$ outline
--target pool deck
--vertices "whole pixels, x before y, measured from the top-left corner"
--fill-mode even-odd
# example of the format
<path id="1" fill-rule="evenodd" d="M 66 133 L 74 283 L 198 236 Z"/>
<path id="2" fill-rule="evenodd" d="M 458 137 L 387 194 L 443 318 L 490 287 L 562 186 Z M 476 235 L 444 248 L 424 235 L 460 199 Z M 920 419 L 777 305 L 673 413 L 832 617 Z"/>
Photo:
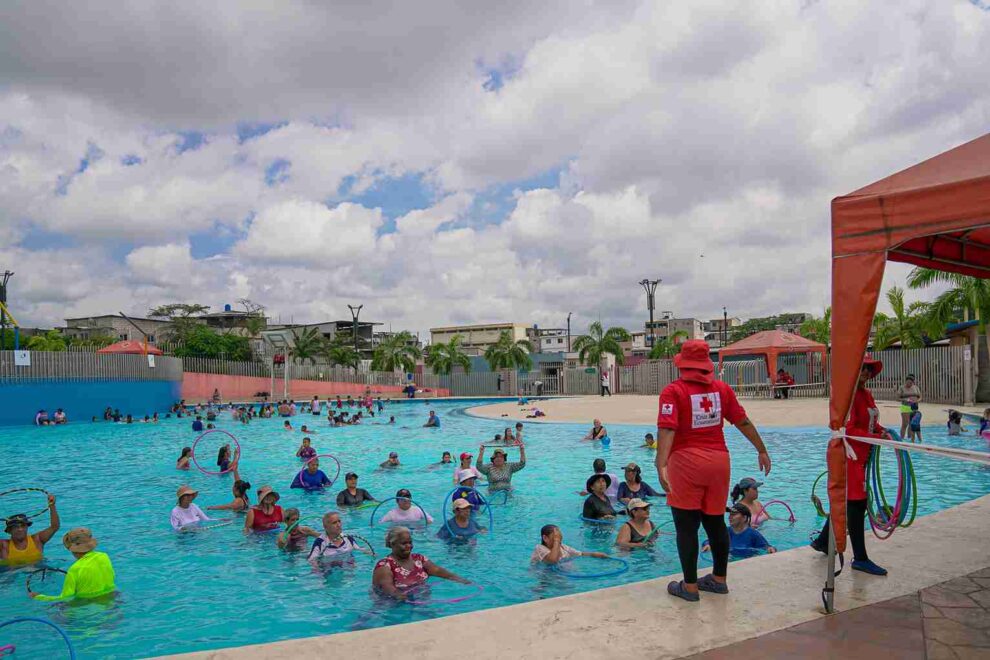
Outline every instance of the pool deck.
<path id="1" fill-rule="evenodd" d="M 742 657 L 737 651 L 753 650 L 762 658 L 804 657 L 889 658 L 912 657 L 990 657 L 987 610 L 990 605 L 990 547 L 986 543 L 990 506 L 990 495 L 922 518 L 883 543 L 869 536 L 871 556 L 891 572 L 884 579 L 846 570 L 836 579 L 836 615 L 824 616 L 820 598 L 826 558 L 805 547 L 729 564 L 729 596 L 703 594 L 701 603 L 687 603 L 666 595 L 665 584 L 676 575 L 600 590 L 398 626 L 168 657 L 189 659 L 252 660 L 342 655 L 360 658 L 509 658 L 526 659 L 615 657 L 620 654 L 638 658 L 679 658 L 714 650 L 709 658 Z"/>

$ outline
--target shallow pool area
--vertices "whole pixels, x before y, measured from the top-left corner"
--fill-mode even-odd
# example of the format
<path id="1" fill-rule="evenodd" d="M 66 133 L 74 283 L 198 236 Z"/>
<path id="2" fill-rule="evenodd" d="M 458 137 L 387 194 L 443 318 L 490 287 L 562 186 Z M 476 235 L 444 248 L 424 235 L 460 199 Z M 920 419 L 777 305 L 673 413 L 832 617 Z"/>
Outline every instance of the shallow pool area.
<path id="1" fill-rule="evenodd" d="M 57 495 L 63 532 L 74 526 L 89 526 L 115 564 L 120 595 L 113 604 L 47 605 L 26 598 L 24 569 L 0 572 L 0 620 L 26 615 L 47 617 L 66 628 L 83 658 L 130 658 L 311 636 L 412 621 L 562 595 L 665 575 L 680 570 L 672 536 L 662 536 L 654 550 L 615 551 L 615 528 L 581 523 L 581 491 L 594 459 L 603 456 L 616 476 L 630 460 L 643 467 L 644 480 L 658 488 L 651 451 L 641 447 L 646 426 L 610 425 L 611 447 L 579 441 L 586 428 L 570 424 L 526 424 L 527 467 L 513 478 L 515 490 L 505 505 L 493 506 L 494 530 L 470 545 L 448 545 L 434 538 L 439 523 L 415 535 L 415 551 L 483 586 L 478 596 L 453 604 L 387 606 L 369 594 L 372 559 L 358 556 L 356 566 L 316 571 L 300 555 L 278 551 L 270 535 L 243 536 L 239 524 L 180 536 L 167 526 L 176 488 L 185 482 L 200 490 L 199 506 L 229 502 L 232 479 L 174 470 L 180 448 L 196 439 L 185 418 L 152 425 L 79 424 L 47 428 L 20 427 L 0 429 L 0 489 L 43 486 Z M 472 403 L 392 404 L 385 412 L 397 416 L 397 426 L 366 425 L 333 429 L 322 419 L 303 414 L 292 419 L 295 427 L 315 420 L 314 446 L 322 453 L 332 453 L 378 499 L 392 498 L 399 487 L 410 488 L 414 499 L 439 521 L 443 499 L 452 486 L 452 468 L 435 466 L 443 452 L 475 451 L 508 423 L 471 417 L 461 411 Z M 793 509 L 798 521 L 772 520 L 762 530 L 780 550 L 804 544 L 821 523 L 809 499 L 812 481 L 824 468 L 824 432 L 820 429 L 767 429 L 763 433 L 775 465 L 761 492 L 762 500 L 784 499 Z M 315 526 L 320 514 L 333 509 L 338 483 L 327 493 L 307 493 L 287 488 L 299 466 L 294 454 L 303 434 L 282 431 L 282 419 L 256 420 L 246 427 L 223 416 L 217 426 L 236 435 L 243 448 L 241 474 L 255 489 L 266 482 L 280 491 L 282 508 L 297 506 Z M 605 550 L 628 561 L 629 572 L 609 578 L 574 580 L 527 563 L 543 524 L 559 524 L 567 544 L 583 550 Z M 990 470 L 974 465 L 915 455 L 921 515 L 990 493 Z M 48 630 L 25 627 L 0 631 L 0 644 L 15 643 L 26 657 L 61 657 L 58 638 Z M 728 431 L 734 479 L 757 475 L 755 453 L 737 432 Z M 381 556 L 385 526 L 369 527 L 370 508 L 345 514 L 345 529 L 369 539 Z M 939 437 L 935 429 L 925 431 L 931 443 L 985 450 L 982 439 Z M 72 559 L 60 544 L 61 531 L 46 548 L 47 564 L 66 568 Z M 467 594 L 471 588 L 440 583 L 433 594 L 438 601 Z M 398 451 L 403 467 L 389 472 L 377 468 L 390 451 Z M 420 428 L 430 407 L 444 420 L 441 430 Z M 214 464 L 216 445 L 208 435 L 200 454 L 206 465 Z M 660 499 L 653 507 L 654 522 L 668 521 L 671 516 Z M 16 514 L 0 498 L 0 515 Z M 335 469 L 325 461 L 323 467 L 333 478 Z M 48 521 L 45 515 L 31 531 L 36 531 Z"/>

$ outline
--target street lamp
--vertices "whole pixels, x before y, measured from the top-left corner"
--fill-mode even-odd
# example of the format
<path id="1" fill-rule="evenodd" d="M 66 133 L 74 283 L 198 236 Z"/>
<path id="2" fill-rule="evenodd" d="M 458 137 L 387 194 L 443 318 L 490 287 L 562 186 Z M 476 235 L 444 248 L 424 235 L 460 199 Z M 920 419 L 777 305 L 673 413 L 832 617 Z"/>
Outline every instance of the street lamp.
<path id="1" fill-rule="evenodd" d="M 654 317 L 655 301 L 655 291 L 658 284 L 663 280 L 659 279 L 651 280 L 645 278 L 638 283 L 645 289 L 647 296 L 647 303 L 649 314 L 649 344 L 652 349 L 655 339 Z"/>
<path id="2" fill-rule="evenodd" d="M 353 321 L 353 336 L 354 348 L 357 352 L 358 346 L 358 320 L 360 312 L 364 305 L 353 306 L 349 304 L 347 306 L 351 312 Z"/>
<path id="3" fill-rule="evenodd" d="M 5 270 L 0 281 L 0 350 L 3 350 L 5 335 L 6 337 L 6 317 L 7 289 L 7 284 L 11 276 L 15 274 L 13 271 Z"/>
<path id="4" fill-rule="evenodd" d="M 727 307 L 723 306 L 723 315 L 722 338 L 722 342 L 721 344 L 724 348 L 727 344 L 727 313 L 726 308 Z"/>
<path id="5" fill-rule="evenodd" d="M 569 312 L 567 316 L 567 352 L 570 353 L 571 349 L 571 320 L 572 312 Z"/>

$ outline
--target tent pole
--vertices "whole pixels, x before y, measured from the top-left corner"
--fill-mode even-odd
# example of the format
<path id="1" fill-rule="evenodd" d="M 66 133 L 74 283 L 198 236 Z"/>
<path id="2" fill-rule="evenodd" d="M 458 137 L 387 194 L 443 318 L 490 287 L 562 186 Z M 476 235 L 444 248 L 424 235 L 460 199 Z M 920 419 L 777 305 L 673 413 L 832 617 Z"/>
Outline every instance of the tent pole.
<path id="1" fill-rule="evenodd" d="M 836 547 L 834 526 L 830 524 L 829 527 L 828 550 L 827 569 L 825 595 L 825 608 L 826 614 L 830 614 L 834 613 L 834 597 L 835 577 Z"/>

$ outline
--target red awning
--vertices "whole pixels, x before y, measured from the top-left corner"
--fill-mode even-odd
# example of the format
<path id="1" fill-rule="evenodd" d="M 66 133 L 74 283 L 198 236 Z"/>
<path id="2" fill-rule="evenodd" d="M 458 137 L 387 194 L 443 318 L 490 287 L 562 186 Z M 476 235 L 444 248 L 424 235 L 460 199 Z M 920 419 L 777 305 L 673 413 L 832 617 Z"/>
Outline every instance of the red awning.
<path id="1" fill-rule="evenodd" d="M 845 425 L 868 340 L 887 259 L 982 278 L 990 277 L 990 133 L 832 201 L 832 373 L 830 407 L 830 428 L 839 429 Z M 841 441 L 833 440 L 829 446 L 829 495 L 837 547 L 840 551 L 845 549 L 845 460 Z"/>
<path id="2" fill-rule="evenodd" d="M 153 345 L 149 344 L 147 346 L 142 342 L 131 340 L 125 340 L 110 345 L 97 351 L 97 353 L 106 354 L 140 354 L 163 355 L 162 351 Z"/>
<path id="3" fill-rule="evenodd" d="M 775 374 L 777 370 L 777 358 L 780 354 L 817 352 L 821 354 L 824 360 L 827 348 L 825 345 L 792 333 L 788 333 L 780 330 L 771 330 L 758 332 L 719 350 L 719 358 L 720 364 L 724 357 L 732 355 L 765 355 L 769 376 Z"/>

